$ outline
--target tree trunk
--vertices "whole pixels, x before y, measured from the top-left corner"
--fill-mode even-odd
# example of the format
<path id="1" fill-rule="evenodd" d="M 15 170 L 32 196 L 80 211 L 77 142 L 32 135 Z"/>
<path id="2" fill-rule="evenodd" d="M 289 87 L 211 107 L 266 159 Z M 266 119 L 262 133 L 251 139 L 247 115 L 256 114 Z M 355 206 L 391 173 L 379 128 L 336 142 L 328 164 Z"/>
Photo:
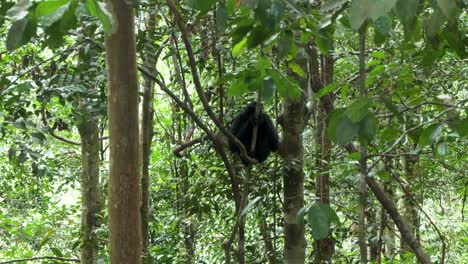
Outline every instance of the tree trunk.
<path id="1" fill-rule="evenodd" d="M 141 193 L 141 204 L 140 208 L 141 218 L 142 242 L 142 261 L 146 263 L 148 258 L 149 232 L 149 202 L 150 198 L 149 183 L 149 169 L 151 154 L 151 146 L 153 131 L 153 94 L 154 82 L 145 78 L 144 87 L 142 105 L 141 141 L 142 154 Z M 148 63 L 149 66 L 152 63 Z"/>
<path id="2" fill-rule="evenodd" d="M 403 209 L 402 216 L 404 220 L 408 224 L 411 234 L 415 235 L 418 240 L 419 240 L 417 233 L 419 218 L 417 209 L 413 199 L 408 194 L 404 193 L 401 199 L 402 199 Z M 419 159 L 419 155 L 405 155 L 405 181 L 407 184 L 406 188 L 411 194 L 411 184 L 417 180 L 418 174 L 415 169 L 415 167 Z M 409 262 L 414 261 L 414 258 L 411 253 L 411 250 L 407 244 L 402 240 L 401 245 L 400 257 L 402 261 Z"/>
<path id="3" fill-rule="evenodd" d="M 149 238 L 149 212 L 150 192 L 149 188 L 150 182 L 149 167 L 151 159 L 151 146 L 153 134 L 153 119 L 154 111 L 153 107 L 154 87 L 154 81 L 149 78 L 144 78 L 141 120 L 141 157 L 141 205 L 140 205 L 142 241 L 142 263 L 149 263 L 150 259 L 148 254 Z M 148 43 L 153 43 L 155 36 L 156 16 L 149 12 L 145 14 L 148 22 L 146 35 L 147 34 Z M 156 56 L 154 50 L 151 49 L 142 55 L 144 62 L 145 68 L 152 72 L 155 70 Z"/>
<path id="4" fill-rule="evenodd" d="M 81 238 L 82 243 L 81 252 L 81 263 L 86 264 L 93 264 L 97 263 L 98 251 L 98 242 L 93 232 L 101 225 L 102 221 L 101 215 L 103 207 L 102 194 L 100 189 L 99 174 L 99 163 L 100 165 L 99 152 L 100 148 L 98 124 L 93 120 L 88 120 L 78 125 L 78 129 L 81 139 L 81 181 L 82 203 Z"/>
<path id="5" fill-rule="evenodd" d="M 109 196 L 108 208 L 109 212 L 110 246 L 110 262 L 114 264 L 121 263 L 141 264 L 141 232 L 140 205 L 139 142 L 138 113 L 138 93 L 136 59 L 136 53 L 133 8 L 129 2 L 121 0 L 107 0 L 116 27 L 114 33 L 105 39 L 106 53 L 106 59 L 108 70 L 109 94 L 108 102 L 110 147 Z"/>
<path id="6" fill-rule="evenodd" d="M 285 263 L 289 264 L 304 263 L 305 259 L 305 255 L 306 243 L 304 235 L 304 225 L 296 222 L 297 213 L 304 206 L 304 188 L 303 151 L 303 139 L 302 134 L 304 126 L 305 102 L 305 98 L 302 93 L 299 98 L 293 99 L 289 98 L 285 98 L 284 102 L 283 117 L 283 137 L 281 151 L 283 162 L 284 204 L 284 224 L 285 240 L 284 251 Z M 307 79 L 297 77 L 300 83 L 301 88 L 305 91 L 307 90 Z M 298 63 L 304 69 L 307 64 L 305 60 Z"/>
<path id="7" fill-rule="evenodd" d="M 331 156 L 331 144 L 327 135 L 328 123 L 328 118 L 333 108 L 333 95 L 325 95 L 318 103 L 317 108 L 316 135 L 315 135 L 317 146 L 316 164 L 320 169 L 320 173 L 316 178 L 316 195 L 322 204 L 330 204 L 330 173 L 329 175 Z M 322 82 L 320 82 L 320 73 L 318 65 L 318 56 L 315 50 L 311 54 L 311 86 L 314 92 L 317 92 L 325 86 L 333 82 L 334 64 L 334 60 L 332 55 L 329 55 L 324 58 L 322 70 L 323 74 Z M 323 239 L 315 241 L 315 263 L 332 263 L 332 257 L 334 253 L 334 241 L 332 237 L 328 237 Z"/>
<path id="8" fill-rule="evenodd" d="M 375 180 L 374 178 L 367 177 L 366 180 L 367 184 L 374 194 L 393 220 L 398 228 L 401 234 L 402 240 L 406 242 L 415 254 L 417 258 L 420 263 L 425 264 L 432 263 L 428 255 L 424 251 L 416 237 L 411 233 L 410 228 L 406 222 L 402 218 L 393 202 L 388 198 L 383 190 Z"/>

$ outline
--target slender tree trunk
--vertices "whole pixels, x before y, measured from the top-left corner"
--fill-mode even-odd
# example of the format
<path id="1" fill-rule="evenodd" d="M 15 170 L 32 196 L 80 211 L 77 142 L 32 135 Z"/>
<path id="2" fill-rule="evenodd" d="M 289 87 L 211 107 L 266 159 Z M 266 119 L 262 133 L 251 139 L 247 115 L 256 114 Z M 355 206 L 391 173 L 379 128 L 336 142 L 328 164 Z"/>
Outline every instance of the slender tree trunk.
<path id="1" fill-rule="evenodd" d="M 317 146 L 316 164 L 320 169 L 320 173 L 316 178 L 316 194 L 322 204 L 330 204 L 330 173 L 329 175 L 331 156 L 331 143 L 327 135 L 328 118 L 333 108 L 333 99 L 332 95 L 323 96 L 318 103 L 317 112 L 316 140 Z M 322 65 L 322 81 L 320 81 L 320 71 L 318 65 L 318 56 L 315 49 L 311 54 L 311 86 L 313 91 L 317 92 L 325 86 L 333 82 L 334 62 L 332 55 L 325 56 Z M 330 237 L 315 241 L 315 263 L 331 263 L 334 250 L 334 239 Z"/>
<path id="2" fill-rule="evenodd" d="M 96 120 L 88 120 L 78 124 L 78 129 L 81 139 L 81 181 L 82 203 L 81 238 L 82 243 L 81 252 L 81 263 L 86 264 L 96 264 L 98 255 L 98 242 L 95 236 L 94 231 L 101 225 L 102 221 L 101 215 L 103 207 L 102 194 L 100 189 L 99 172 L 99 166 L 100 162 L 99 155 L 100 146 L 98 125 Z"/>
<path id="3" fill-rule="evenodd" d="M 143 91 L 142 105 L 140 138 L 141 150 L 141 205 L 140 205 L 142 241 L 142 263 L 149 263 L 150 261 L 148 253 L 149 239 L 149 224 L 150 190 L 149 191 L 150 182 L 149 167 L 151 159 L 151 147 L 153 132 L 153 119 L 154 111 L 153 107 L 154 87 L 154 81 L 148 78 L 144 78 Z M 147 13 L 147 38 L 149 43 L 153 42 L 156 23 L 156 15 L 152 15 L 151 13 Z M 155 54 L 154 50 L 151 50 L 144 55 L 144 65 L 149 71 L 154 72 L 155 68 Z"/>
<path id="4" fill-rule="evenodd" d="M 412 234 L 416 236 L 419 241 L 417 234 L 419 220 L 418 211 L 415 204 L 413 198 L 407 195 L 408 194 L 403 194 L 402 198 L 403 209 L 402 216 L 404 220 L 408 225 Z M 415 168 L 417 163 L 419 159 L 419 155 L 405 155 L 405 181 L 407 184 L 406 188 L 411 192 L 411 184 L 417 180 L 418 174 Z M 401 245 L 400 257 L 402 261 L 411 262 L 414 258 L 411 253 L 411 250 L 407 244 L 402 240 Z"/>
<path id="5" fill-rule="evenodd" d="M 149 169 L 151 154 L 151 146 L 153 131 L 153 94 L 154 82 L 145 78 L 144 87 L 142 105 L 141 141 L 142 154 L 141 191 L 142 189 L 140 210 L 141 216 L 142 244 L 142 261 L 146 263 L 148 258 L 149 232 L 149 205 L 150 195 L 149 186 L 150 180 Z"/>
<path id="6" fill-rule="evenodd" d="M 432 263 L 428 255 L 424 251 L 418 240 L 416 238 L 411 232 L 409 225 L 403 220 L 396 207 L 391 200 L 387 197 L 385 193 L 374 178 L 367 177 L 366 180 L 367 184 L 374 194 L 393 220 L 398 228 L 400 232 L 402 239 L 408 244 L 411 249 L 415 254 L 417 258 L 420 263 L 425 264 Z"/>
<path id="7" fill-rule="evenodd" d="M 366 209 L 367 189 L 366 183 L 367 171 L 367 142 L 365 139 L 361 141 L 360 154 L 361 152 L 360 167 L 359 197 L 359 236 L 360 256 L 360 260 L 361 264 L 367 263 L 367 246 L 365 230 L 366 230 L 366 222 L 365 213 Z M 365 65 L 365 31 L 359 33 L 359 44 L 360 48 L 359 63 L 359 80 L 360 96 L 362 97 L 366 96 L 365 83 L 366 78 Z"/>
<path id="8" fill-rule="evenodd" d="M 141 264 L 141 229 L 140 206 L 140 167 L 139 158 L 140 154 L 139 145 L 138 110 L 138 93 L 136 59 L 135 32 L 133 9 L 130 2 L 122 0 L 108 0 L 107 2 L 115 23 L 114 33 L 106 37 L 105 41 L 109 88 L 108 109 L 109 117 L 110 153 L 109 188 L 109 200 L 108 204 L 109 214 L 110 242 L 110 263 L 115 264 L 119 263 L 126 264 Z"/>
<path id="9" fill-rule="evenodd" d="M 297 224 L 296 219 L 298 211 L 304 206 L 304 198 L 303 139 L 302 134 L 304 126 L 305 102 L 305 98 L 302 93 L 299 98 L 292 99 L 290 98 L 285 98 L 283 112 L 283 136 L 281 153 L 283 160 L 284 205 L 284 224 L 285 240 L 284 251 L 285 263 L 289 264 L 304 263 L 305 259 L 305 255 L 306 243 L 304 235 L 304 224 Z M 308 86 L 307 79 L 296 77 L 299 81 L 301 88 L 306 92 Z M 307 61 L 303 60 L 298 63 L 303 69 L 307 69 Z"/>
<path id="10" fill-rule="evenodd" d="M 273 245 L 269 230 L 268 229 L 268 224 L 266 219 L 265 216 L 259 216 L 261 217 L 259 221 L 260 230 L 261 234 L 264 244 L 264 259 L 268 259 L 268 263 L 273 264 L 277 263 L 278 261 L 275 257 Z"/>

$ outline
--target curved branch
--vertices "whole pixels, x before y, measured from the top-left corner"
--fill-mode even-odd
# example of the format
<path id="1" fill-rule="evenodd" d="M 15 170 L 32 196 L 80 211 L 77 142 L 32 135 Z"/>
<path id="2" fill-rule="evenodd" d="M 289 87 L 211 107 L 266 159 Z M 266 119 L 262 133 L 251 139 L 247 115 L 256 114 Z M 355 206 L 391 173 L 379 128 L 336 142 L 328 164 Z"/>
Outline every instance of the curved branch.
<path id="1" fill-rule="evenodd" d="M 223 134 L 227 136 L 229 140 L 233 142 L 237 146 L 240 151 L 241 156 L 246 159 L 249 163 L 254 164 L 258 163 L 257 160 L 250 157 L 249 156 L 246 149 L 242 143 L 225 127 L 217 117 L 209 105 L 208 101 L 201 85 L 194 54 L 189 38 L 187 29 L 180 13 L 176 6 L 172 0 L 165 0 L 174 15 L 175 20 L 180 30 L 182 39 L 185 45 L 189 61 L 189 65 L 192 73 L 192 76 L 197 93 L 202 104 L 205 110 L 210 118 L 220 130 Z"/>
<path id="2" fill-rule="evenodd" d="M 50 260 L 57 260 L 64 261 L 75 262 L 79 263 L 81 261 L 78 259 L 73 259 L 61 257 L 49 256 L 45 256 L 43 257 L 35 257 L 31 258 L 17 259 L 6 261 L 0 262 L 0 264 L 3 264 L 21 262 L 39 260 L 49 259 Z"/>

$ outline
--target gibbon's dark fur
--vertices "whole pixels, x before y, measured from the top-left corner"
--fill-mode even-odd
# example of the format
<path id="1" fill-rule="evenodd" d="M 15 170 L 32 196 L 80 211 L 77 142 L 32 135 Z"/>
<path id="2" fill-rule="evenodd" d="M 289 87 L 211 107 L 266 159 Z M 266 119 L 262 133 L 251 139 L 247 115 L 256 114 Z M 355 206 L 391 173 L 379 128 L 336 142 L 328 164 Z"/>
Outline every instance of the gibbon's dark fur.
<path id="1" fill-rule="evenodd" d="M 234 119 L 231 123 L 230 132 L 239 139 L 246 149 L 250 157 L 254 158 L 261 163 L 265 161 L 270 153 L 271 152 L 277 152 L 279 145 L 279 141 L 277 132 L 270 117 L 261 110 L 258 117 L 258 121 L 257 138 L 254 152 L 250 153 L 253 135 L 253 129 L 256 123 L 255 116 L 256 102 L 252 102 L 247 106 L 245 110 Z M 240 153 L 239 149 L 235 146 L 234 142 L 229 141 L 229 147 L 232 152 L 236 154 Z M 248 162 L 241 157 L 244 164 L 248 164 Z"/>

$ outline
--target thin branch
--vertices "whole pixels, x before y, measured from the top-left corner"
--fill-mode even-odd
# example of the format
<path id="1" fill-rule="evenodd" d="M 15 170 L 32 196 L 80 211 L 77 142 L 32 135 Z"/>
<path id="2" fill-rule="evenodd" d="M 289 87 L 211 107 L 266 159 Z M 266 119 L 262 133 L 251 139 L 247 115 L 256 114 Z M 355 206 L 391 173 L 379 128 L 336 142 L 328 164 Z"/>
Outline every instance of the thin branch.
<path id="1" fill-rule="evenodd" d="M 202 142 L 202 141 L 206 139 L 206 137 L 201 137 L 189 141 L 179 145 L 174 149 L 173 150 L 174 155 L 178 157 L 182 157 L 183 156 L 182 152 L 188 148 L 192 147 L 192 146 Z"/>
<path id="2" fill-rule="evenodd" d="M 14 263 L 19 262 L 24 262 L 38 260 L 42 260 L 46 259 L 53 260 L 58 260 L 62 261 L 75 262 L 79 263 L 81 261 L 78 259 L 67 258 L 61 257 L 49 256 L 45 256 L 43 257 L 35 257 L 31 258 L 17 259 L 6 261 L 0 262 L 0 264 Z"/>
<path id="3" fill-rule="evenodd" d="M 79 142 L 73 141 L 69 139 L 63 137 L 56 134 L 54 133 L 56 132 L 50 131 L 49 134 L 53 137 L 59 140 L 69 144 L 74 145 L 80 146 L 82 144 Z"/>
<path id="4" fill-rule="evenodd" d="M 241 156 L 250 163 L 255 164 L 259 162 L 257 160 L 250 157 L 249 156 L 246 149 L 242 143 L 225 127 L 217 117 L 211 108 L 202 87 L 197 69 L 196 62 L 193 50 L 189 38 L 189 34 L 186 27 L 182 17 L 178 9 L 175 4 L 172 0 L 165 0 L 174 15 L 175 20 L 180 30 L 182 39 L 185 45 L 189 61 L 189 65 L 192 73 L 192 77 L 197 93 L 202 104 L 205 110 L 210 118 L 220 130 L 223 134 L 227 136 L 229 140 L 233 142 L 237 146 L 240 151 Z"/>

